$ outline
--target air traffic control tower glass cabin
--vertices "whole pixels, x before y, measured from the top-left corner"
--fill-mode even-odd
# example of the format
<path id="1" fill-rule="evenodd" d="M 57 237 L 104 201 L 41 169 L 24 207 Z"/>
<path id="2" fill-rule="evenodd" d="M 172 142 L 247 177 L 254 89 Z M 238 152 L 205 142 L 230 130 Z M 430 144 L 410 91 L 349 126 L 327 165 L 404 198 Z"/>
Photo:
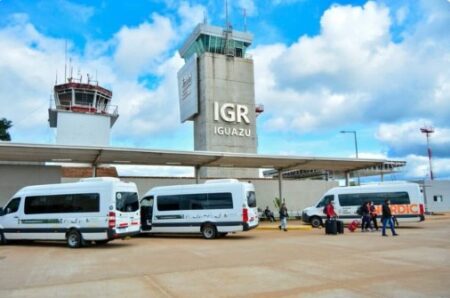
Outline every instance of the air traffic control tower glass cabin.
<path id="1" fill-rule="evenodd" d="M 194 150 L 203 151 L 249 153 L 257 153 L 256 121 L 253 59 L 246 52 L 252 41 L 252 35 L 247 32 L 234 31 L 231 27 L 223 28 L 202 23 L 196 26 L 194 30 L 186 40 L 179 51 L 181 57 L 185 60 L 185 65 L 178 71 L 178 80 L 180 104 L 180 114 L 181 122 L 194 121 Z M 200 176 L 207 178 L 219 177 L 226 177 L 249 178 L 258 177 L 256 169 L 236 169 L 225 167 L 223 168 L 202 168 L 199 172 Z"/>

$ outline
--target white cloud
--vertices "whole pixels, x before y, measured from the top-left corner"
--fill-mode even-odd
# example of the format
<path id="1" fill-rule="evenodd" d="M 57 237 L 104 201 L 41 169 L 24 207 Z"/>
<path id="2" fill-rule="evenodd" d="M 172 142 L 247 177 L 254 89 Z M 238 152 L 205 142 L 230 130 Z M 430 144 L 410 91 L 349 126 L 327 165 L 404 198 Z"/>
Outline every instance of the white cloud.
<path id="1" fill-rule="evenodd" d="M 423 179 L 430 179 L 430 174 L 429 161 L 428 157 L 411 154 L 411 155 L 406 156 L 407 165 L 403 171 L 403 175 L 408 178 Z M 432 158 L 433 175 L 436 180 L 437 179 L 450 178 L 450 158 Z"/>
<path id="2" fill-rule="evenodd" d="M 376 138 L 390 147 L 391 153 L 397 156 L 405 155 L 413 153 L 415 154 L 426 155 L 426 136 L 419 130 L 424 127 L 433 127 L 431 120 L 422 119 L 417 120 L 398 123 L 381 123 L 376 134 Z M 435 156 L 448 156 L 450 152 L 450 129 L 443 127 L 434 127 L 434 133 L 430 135 L 430 146 Z"/>
<path id="3" fill-rule="evenodd" d="M 167 18 L 154 13 L 152 16 L 152 23 L 145 22 L 134 28 L 130 28 L 126 26 L 122 27 L 119 32 L 114 36 L 118 47 L 115 50 L 114 59 L 119 72 L 132 76 L 136 76 L 142 74 L 152 73 L 152 69 L 165 58 L 169 49 L 173 46 L 173 42 L 176 37 L 176 32 L 172 25 L 171 21 Z"/>
<path id="4" fill-rule="evenodd" d="M 205 15 L 207 11 L 205 7 L 201 5 L 190 5 L 186 2 L 182 2 L 178 7 L 178 14 L 180 18 L 180 26 L 179 31 L 182 36 L 187 36 L 194 27 L 198 24 L 203 22 Z"/>
<path id="5" fill-rule="evenodd" d="M 449 56 L 450 38 L 443 37 L 440 31 L 444 24 L 450 26 L 450 18 L 436 11 L 436 7 L 430 5 L 426 13 L 434 18 L 432 22 L 426 17 L 416 25 L 417 30 L 406 35 L 401 43 L 393 42 L 390 32 L 392 25 L 389 7 L 370 1 L 363 6 L 332 6 L 321 16 L 321 34 L 312 37 L 302 36 L 292 45 L 261 46 L 254 48 L 256 92 L 258 101 L 265 103 L 269 124 L 280 123 L 279 118 L 284 119 L 283 129 L 307 131 L 333 128 L 340 125 L 359 123 L 363 124 L 404 120 L 415 118 L 433 118 L 436 124 L 450 123 L 450 61 Z M 263 72 L 257 71 L 261 63 Z M 276 129 L 277 125 L 269 125 Z"/>

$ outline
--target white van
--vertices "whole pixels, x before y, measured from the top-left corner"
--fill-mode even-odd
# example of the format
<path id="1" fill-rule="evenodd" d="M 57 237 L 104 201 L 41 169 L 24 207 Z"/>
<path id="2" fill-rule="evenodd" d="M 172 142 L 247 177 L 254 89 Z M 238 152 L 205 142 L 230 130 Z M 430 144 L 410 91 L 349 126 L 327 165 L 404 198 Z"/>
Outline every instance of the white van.
<path id="1" fill-rule="evenodd" d="M 344 223 L 349 223 L 354 220 L 362 217 L 356 213 L 358 209 L 364 202 L 373 201 L 377 209 L 377 213 L 380 217 L 382 205 L 387 198 L 391 201 L 391 211 L 399 221 L 424 221 L 424 198 L 419 185 L 415 183 L 399 182 L 385 182 L 383 183 L 370 184 L 361 186 L 339 187 L 333 188 L 326 192 L 318 203 L 314 206 L 304 209 L 302 213 L 302 221 L 309 223 L 314 227 L 322 225 L 326 217 L 323 211 L 324 206 L 332 199 L 334 202 L 335 212 Z"/>
<path id="2" fill-rule="evenodd" d="M 104 244 L 113 239 L 122 238 L 139 233 L 140 227 L 140 213 L 137 186 L 133 183 L 125 183 L 116 178 L 87 178 L 75 183 L 69 183 L 29 186 L 19 190 L 0 212 L 0 243 L 4 244 L 9 240 L 65 240 L 70 248 L 80 247 L 87 241 L 94 241 L 99 244 Z"/>
<path id="3" fill-rule="evenodd" d="M 141 232 L 146 233 L 201 233 L 205 239 L 211 239 L 225 235 L 229 232 L 246 231 L 257 227 L 259 223 L 254 186 L 250 183 L 239 182 L 235 179 L 218 179 L 207 181 L 203 184 L 156 187 L 147 192 L 141 201 Z"/>

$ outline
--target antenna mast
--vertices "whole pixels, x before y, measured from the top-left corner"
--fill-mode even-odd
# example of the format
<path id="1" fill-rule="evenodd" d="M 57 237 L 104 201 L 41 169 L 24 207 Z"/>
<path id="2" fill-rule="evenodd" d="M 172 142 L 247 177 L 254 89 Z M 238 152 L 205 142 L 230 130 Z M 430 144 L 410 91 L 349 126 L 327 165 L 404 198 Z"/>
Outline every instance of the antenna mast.
<path id="1" fill-rule="evenodd" d="M 427 141 L 427 148 L 429 160 L 430 176 L 430 180 L 434 180 L 434 177 L 432 167 L 432 152 L 430 147 L 429 138 L 430 134 L 434 133 L 434 129 L 430 126 L 431 127 L 426 127 L 420 128 L 420 131 L 426 135 Z"/>
<path id="2" fill-rule="evenodd" d="M 228 11 L 228 0 L 225 0 L 225 10 L 226 22 L 226 26 L 225 26 L 227 30 L 230 28 L 229 18 Z"/>
<path id="3" fill-rule="evenodd" d="M 67 79 L 67 40 L 65 40 L 65 52 L 64 55 L 65 53 L 64 57 L 65 55 L 64 59 L 65 57 L 64 73 L 64 83 L 66 83 Z"/>

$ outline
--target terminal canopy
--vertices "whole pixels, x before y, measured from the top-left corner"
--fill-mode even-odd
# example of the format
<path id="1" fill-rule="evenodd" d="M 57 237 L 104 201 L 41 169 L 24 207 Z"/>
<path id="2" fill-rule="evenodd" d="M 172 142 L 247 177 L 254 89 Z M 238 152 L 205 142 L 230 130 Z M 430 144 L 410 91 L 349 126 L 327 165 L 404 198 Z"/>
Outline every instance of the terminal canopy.
<path id="1" fill-rule="evenodd" d="M 36 162 L 81 163 L 93 166 L 104 164 L 119 165 L 117 164 L 138 165 L 189 166 L 198 168 L 203 167 L 263 168 L 271 168 L 281 171 L 298 169 L 309 170 L 321 170 L 350 172 L 374 166 L 382 166 L 387 160 L 373 159 L 335 158 L 315 157 L 287 156 L 232 153 L 191 151 L 174 151 L 108 147 L 89 147 L 54 145 L 30 144 L 0 142 L 0 162 L 16 162 L 23 163 Z"/>

